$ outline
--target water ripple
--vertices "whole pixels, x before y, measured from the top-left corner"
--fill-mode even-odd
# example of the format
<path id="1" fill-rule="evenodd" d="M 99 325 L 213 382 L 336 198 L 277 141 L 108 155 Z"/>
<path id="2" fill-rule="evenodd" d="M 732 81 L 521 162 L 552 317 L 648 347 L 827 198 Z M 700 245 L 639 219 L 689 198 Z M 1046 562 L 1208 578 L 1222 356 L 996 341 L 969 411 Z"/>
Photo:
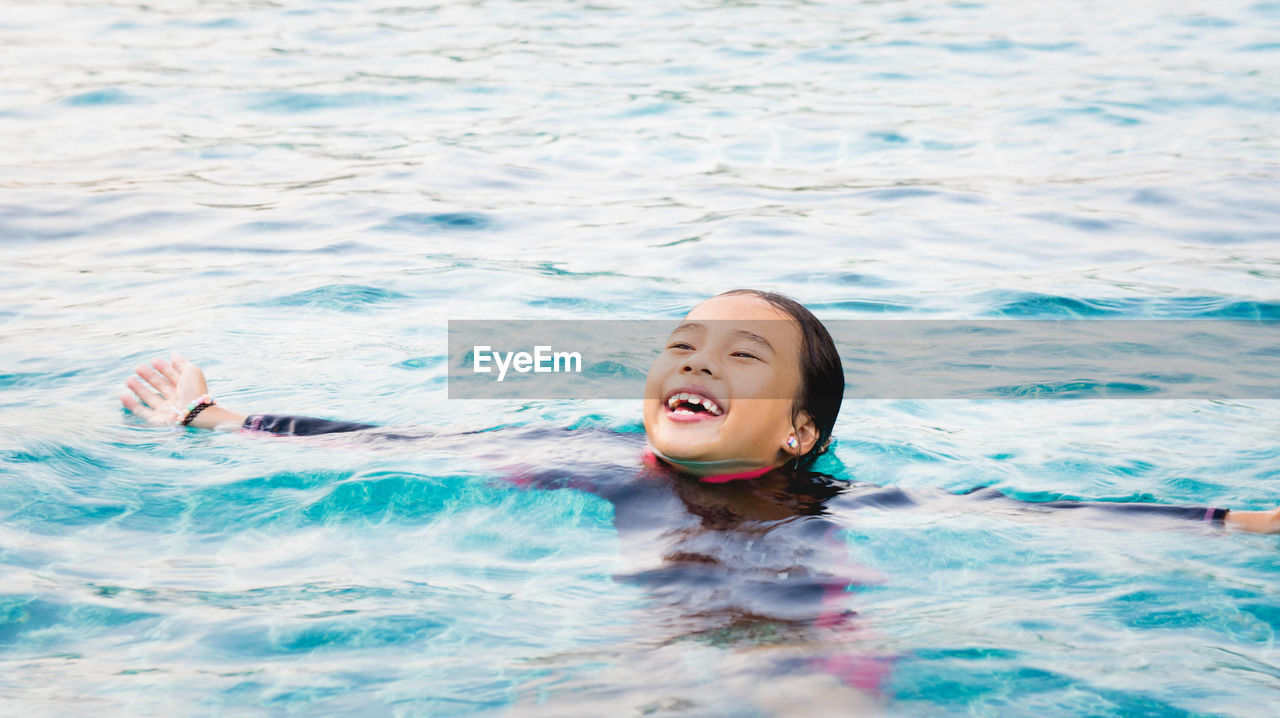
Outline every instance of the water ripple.
<path id="1" fill-rule="evenodd" d="M 1278 319 L 1277 3 L 764 2 L 574 3 L 237 2 L 93 3 L 7 3 L 0 24 L 0 189 L 0 640 L 13 712 L 65 714 L 70 695 L 98 714 L 646 713 L 760 714 L 771 692 L 797 702 L 814 696 L 813 665 L 848 666 L 861 645 L 891 659 L 890 699 L 902 714 L 1254 715 L 1274 694 L 1278 589 L 1274 540 L 1191 531 L 1124 531 L 999 515 L 869 508 L 843 526 L 835 553 L 884 576 L 856 590 L 858 633 L 798 637 L 796 624 L 762 618 L 727 627 L 612 577 L 651 574 L 613 528 L 612 504 L 586 492 L 518 490 L 473 469 L 478 456 L 568 469 L 596 461 L 589 428 L 639 432 L 635 406 L 448 401 L 442 375 L 446 321 L 455 318 L 676 318 L 711 293 L 749 285 L 791 293 L 829 318 Z M 1000 387 L 998 392 L 1078 397 L 1062 402 L 847 402 L 824 469 L 908 489 L 961 491 L 985 484 L 1027 498 L 1141 499 L 1260 508 L 1276 505 L 1276 407 L 1262 401 L 1089 401 L 1099 393 L 1160 397 L 1153 389 L 1193 378 L 1174 366 L 1152 366 L 1122 386 L 1076 381 Z M 157 430 L 123 417 L 115 396 L 131 365 L 174 348 L 199 359 L 221 404 L 251 411 L 287 411 L 425 427 L 574 426 L 574 441 L 403 442 L 294 440 Z M 711 596 L 722 604 L 783 612 L 821 580 Z"/>

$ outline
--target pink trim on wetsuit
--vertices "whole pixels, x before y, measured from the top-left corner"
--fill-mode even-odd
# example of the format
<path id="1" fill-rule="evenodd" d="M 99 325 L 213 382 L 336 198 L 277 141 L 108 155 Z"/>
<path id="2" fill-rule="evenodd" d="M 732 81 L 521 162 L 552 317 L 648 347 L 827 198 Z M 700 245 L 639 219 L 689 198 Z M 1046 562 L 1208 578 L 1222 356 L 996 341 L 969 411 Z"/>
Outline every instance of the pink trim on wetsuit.
<path id="1" fill-rule="evenodd" d="M 735 473 L 721 474 L 699 477 L 699 481 L 706 483 L 725 483 L 737 480 L 748 480 L 758 478 L 770 472 L 774 467 L 766 467 L 759 469 Z"/>
<path id="2" fill-rule="evenodd" d="M 698 477 L 699 481 L 705 483 L 725 483 L 737 480 L 749 480 L 758 478 L 772 471 L 775 467 L 767 466 L 762 468 L 739 472 L 720 474 Z M 658 467 L 672 469 L 673 467 L 661 461 L 651 449 L 646 449 L 643 455 L 644 462 L 651 467 Z"/>

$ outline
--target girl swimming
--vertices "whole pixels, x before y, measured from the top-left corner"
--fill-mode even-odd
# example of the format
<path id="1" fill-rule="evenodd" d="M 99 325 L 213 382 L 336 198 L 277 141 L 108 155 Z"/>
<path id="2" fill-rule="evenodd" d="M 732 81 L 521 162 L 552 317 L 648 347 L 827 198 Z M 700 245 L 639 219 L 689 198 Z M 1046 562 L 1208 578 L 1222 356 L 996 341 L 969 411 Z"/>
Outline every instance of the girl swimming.
<path id="1" fill-rule="evenodd" d="M 767 292 L 741 289 L 716 296 L 695 307 L 674 330 L 647 375 L 643 405 L 645 436 L 581 429 L 566 437 L 561 430 L 535 426 L 521 431 L 520 447 L 549 446 L 547 464 L 562 463 L 566 438 L 580 457 L 570 466 L 506 466 L 501 473 L 518 485 L 547 489 L 571 488 L 591 492 L 611 502 L 626 569 L 613 578 L 640 587 L 653 601 L 657 621 L 676 635 L 661 645 L 687 640 L 768 650 L 772 690 L 755 697 L 758 706 L 777 698 L 777 679 L 794 681 L 788 695 L 821 696 L 845 710 L 867 696 L 880 696 L 896 657 L 862 647 L 875 632 L 857 620 L 854 588 L 883 580 L 878 574 L 849 562 L 847 548 L 836 536 L 861 510 L 984 511 L 1011 517 L 1041 517 L 1047 511 L 1066 512 L 1074 521 L 1175 526 L 1191 521 L 1257 532 L 1280 533 L 1280 511 L 1234 511 L 1212 507 L 1081 501 L 1024 502 L 983 487 L 961 494 L 912 491 L 829 477 L 809 468 L 829 445 L 845 387 L 836 345 L 821 322 L 795 300 Z M 371 425 L 292 416 L 240 413 L 211 402 L 201 369 L 176 353 L 170 361 L 157 360 L 125 382 L 133 394 L 121 396 L 124 406 L 148 422 L 297 436 L 375 431 Z M 453 435 L 456 442 L 491 442 L 491 433 Z M 846 695 L 814 687 L 824 676 Z"/>
<path id="2" fill-rule="evenodd" d="M 766 480 L 771 475 L 797 477 L 828 447 L 843 397 L 844 383 L 838 352 L 826 328 L 804 306 L 786 296 L 754 290 L 735 290 L 715 296 L 694 308 L 671 334 L 666 347 L 653 364 L 646 380 L 643 416 L 650 465 L 705 484 Z M 126 384 L 133 394 L 120 396 L 124 407 L 150 423 L 290 435 L 313 435 L 372 429 L 370 425 L 302 417 L 238 413 L 210 400 L 202 370 L 176 352 L 169 361 L 156 359 L 150 368 L 141 364 Z M 1091 508 L 1110 513 L 1195 518 L 1249 532 L 1280 533 L 1280 508 L 1269 511 L 1243 511 L 1220 508 L 1098 502 L 1040 502 L 1037 509 Z M 1011 501 L 996 492 L 982 488 L 970 494 Z M 891 490 L 892 501 L 913 504 L 918 500 Z"/>

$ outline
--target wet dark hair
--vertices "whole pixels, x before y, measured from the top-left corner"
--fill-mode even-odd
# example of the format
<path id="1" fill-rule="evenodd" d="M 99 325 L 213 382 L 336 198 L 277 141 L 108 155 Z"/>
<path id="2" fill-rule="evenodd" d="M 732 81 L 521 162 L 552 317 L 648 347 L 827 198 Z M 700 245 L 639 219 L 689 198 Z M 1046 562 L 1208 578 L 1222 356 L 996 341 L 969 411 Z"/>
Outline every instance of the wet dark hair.
<path id="1" fill-rule="evenodd" d="M 749 295 L 757 297 L 785 313 L 797 322 L 801 330 L 800 387 L 793 408 L 792 417 L 793 425 L 802 412 L 809 414 L 818 430 L 818 437 L 810 451 L 796 458 L 796 468 L 809 465 L 828 448 L 834 427 L 842 402 L 845 386 L 843 367 L 833 339 L 821 321 L 799 302 L 782 294 L 752 289 L 735 289 L 718 295 Z"/>

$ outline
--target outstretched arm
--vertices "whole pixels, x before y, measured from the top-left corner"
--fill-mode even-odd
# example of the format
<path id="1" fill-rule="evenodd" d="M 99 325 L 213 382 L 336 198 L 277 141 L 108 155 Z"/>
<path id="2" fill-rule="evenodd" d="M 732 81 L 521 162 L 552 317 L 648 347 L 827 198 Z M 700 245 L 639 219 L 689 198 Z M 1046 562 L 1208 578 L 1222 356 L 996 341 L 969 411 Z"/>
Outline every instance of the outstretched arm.
<path id="1" fill-rule="evenodd" d="M 1268 511 L 1240 511 L 1222 508 L 1191 506 L 1176 506 L 1148 503 L 1118 503 L 1094 501 L 1021 502 L 987 487 L 971 493 L 979 498 L 992 498 L 1013 501 L 1029 506 L 1056 509 L 1076 509 L 1081 508 L 1099 510 L 1111 513 L 1121 513 L 1133 516 L 1161 516 L 1206 521 L 1237 530 L 1258 533 L 1280 533 L 1280 508 Z"/>
<path id="2" fill-rule="evenodd" d="M 1026 501 L 1008 496 L 990 487 L 981 487 L 959 494 L 947 492 L 906 492 L 898 488 L 869 486 L 845 499 L 842 504 L 851 508 L 863 507 L 898 508 L 921 506 L 943 506 L 959 498 L 988 502 L 994 507 L 1000 507 L 1031 515 L 1066 510 L 1081 511 L 1099 516 L 1110 516 L 1122 526 L 1135 525 L 1144 518 L 1161 518 L 1185 521 L 1206 522 L 1236 530 L 1258 533 L 1280 534 L 1280 508 L 1264 511 L 1242 511 L 1202 506 L 1183 506 L 1147 503 L 1126 503 L 1102 501 Z"/>
<path id="3" fill-rule="evenodd" d="M 135 367 L 136 376 L 127 380 L 126 385 L 134 394 L 120 396 L 124 406 L 136 415 L 153 424 L 174 426 L 180 424 L 187 409 L 208 393 L 203 371 L 175 351 L 169 361 L 158 359 L 153 361 L 150 367 L 143 365 Z M 270 415 L 246 415 L 215 404 L 202 409 L 194 415 L 188 425 L 195 428 L 256 431 L 280 435 L 302 436 L 353 431 L 374 428 L 370 425 L 294 416 Z"/>
<path id="4" fill-rule="evenodd" d="M 151 424 L 175 426 L 181 419 L 184 411 L 189 404 L 208 393 L 203 371 L 175 351 L 169 361 L 158 359 L 152 361 L 151 367 L 140 365 L 134 368 L 137 375 L 124 382 L 133 395 L 125 394 L 120 397 L 125 408 Z M 241 429 L 247 416 L 215 404 L 205 409 L 193 418 L 189 425 L 197 428 L 235 430 Z"/>

